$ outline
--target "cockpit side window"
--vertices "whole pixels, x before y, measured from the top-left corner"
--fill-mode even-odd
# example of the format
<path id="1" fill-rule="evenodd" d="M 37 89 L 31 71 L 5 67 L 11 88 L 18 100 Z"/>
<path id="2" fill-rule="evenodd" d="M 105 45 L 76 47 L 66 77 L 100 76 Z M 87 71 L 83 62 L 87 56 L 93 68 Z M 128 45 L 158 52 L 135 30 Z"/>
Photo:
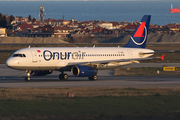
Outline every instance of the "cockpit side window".
<path id="1" fill-rule="evenodd" d="M 11 57 L 26 57 L 26 55 L 24 54 L 15 54 Z"/>
<path id="2" fill-rule="evenodd" d="M 18 57 L 18 54 L 15 54 L 11 57 Z"/>

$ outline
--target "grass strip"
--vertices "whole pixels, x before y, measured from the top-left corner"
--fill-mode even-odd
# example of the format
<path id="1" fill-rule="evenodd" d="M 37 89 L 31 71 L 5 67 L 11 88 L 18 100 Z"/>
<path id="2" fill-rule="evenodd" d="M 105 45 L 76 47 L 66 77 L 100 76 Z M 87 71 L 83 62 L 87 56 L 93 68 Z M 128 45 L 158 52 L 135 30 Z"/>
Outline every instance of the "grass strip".
<path id="1" fill-rule="evenodd" d="M 156 95 L 151 96 L 138 96 L 132 97 L 134 96 L 112 97 L 113 96 L 87 97 L 63 98 L 56 100 L 18 100 L 0 100 L 0 117 L 4 119 L 12 119 L 16 120 L 21 119 L 41 119 L 45 120 L 52 119 L 59 119 L 68 120 L 85 119 L 83 120 L 96 119 L 102 120 L 111 119 L 134 119 L 157 118 L 180 118 L 180 96 L 175 96 L 167 95 L 169 96 Z"/>
<path id="2" fill-rule="evenodd" d="M 39 119 L 48 120 L 48 119 L 55 120 L 59 119 L 64 120 L 75 120 L 77 119 L 90 120 L 99 119 L 97 120 L 131 119 L 155 119 L 153 118 L 160 119 L 166 118 L 172 119 L 176 119 L 180 118 L 180 88 L 130 88 L 110 87 L 108 88 L 0 88 L 0 118 L 4 120 L 20 120 L 18 119 L 27 120 L 41 120 Z M 67 92 L 74 92 L 75 98 L 67 98 Z"/>
<path id="3" fill-rule="evenodd" d="M 117 97 L 130 96 L 128 97 L 135 96 L 144 96 L 161 95 L 175 95 L 179 96 L 180 94 L 180 88 L 135 88 L 127 87 L 129 88 L 113 87 L 99 87 L 101 88 L 96 87 L 92 88 L 87 87 L 80 88 L 82 87 L 73 87 L 69 88 L 0 88 L 0 99 L 3 100 L 10 100 L 8 99 L 17 100 L 57 100 L 62 98 L 66 98 L 68 92 L 73 92 L 75 97 L 89 97 L 108 96 Z"/>
<path id="4" fill-rule="evenodd" d="M 142 119 L 149 118 L 164 119 L 162 118 L 176 119 L 180 118 L 180 88 L 132 88 L 109 87 L 105 88 L 0 88 L 0 118 L 4 120 L 20 120 L 18 119 L 27 120 L 31 119 L 36 120 L 44 119 L 42 120 L 55 120 L 59 119 L 64 120 L 74 120 L 78 119 L 89 120 L 93 120 L 95 119 L 100 120 L 113 119 Z M 74 92 L 75 98 L 67 98 L 67 92 Z"/>
<path id="5" fill-rule="evenodd" d="M 179 75 L 180 73 L 180 71 L 163 71 L 163 67 L 141 67 L 137 68 L 115 68 L 114 71 L 114 75 L 117 76 L 150 76 L 154 75 L 152 76 L 157 75 Z M 156 72 L 159 71 L 159 74 Z"/>

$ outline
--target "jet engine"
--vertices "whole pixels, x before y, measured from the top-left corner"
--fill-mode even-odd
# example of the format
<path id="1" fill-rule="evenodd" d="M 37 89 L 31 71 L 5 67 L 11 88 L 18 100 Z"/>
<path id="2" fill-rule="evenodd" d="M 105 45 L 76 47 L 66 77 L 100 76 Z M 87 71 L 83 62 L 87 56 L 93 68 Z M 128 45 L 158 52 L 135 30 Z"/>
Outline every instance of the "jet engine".
<path id="1" fill-rule="evenodd" d="M 72 74 L 79 77 L 86 77 L 93 76 L 97 74 L 97 70 L 91 67 L 87 66 L 73 66 L 71 69 Z"/>

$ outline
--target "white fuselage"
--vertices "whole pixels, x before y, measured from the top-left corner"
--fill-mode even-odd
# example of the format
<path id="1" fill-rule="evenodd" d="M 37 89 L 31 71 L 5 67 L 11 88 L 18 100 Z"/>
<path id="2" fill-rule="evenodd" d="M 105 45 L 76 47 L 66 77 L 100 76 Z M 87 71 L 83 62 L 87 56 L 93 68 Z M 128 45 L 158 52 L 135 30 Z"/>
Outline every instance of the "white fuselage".
<path id="1" fill-rule="evenodd" d="M 21 49 L 13 53 L 13 55 L 7 60 L 6 64 L 10 67 L 15 69 L 24 70 L 58 70 L 63 67 L 74 64 L 75 65 L 81 63 L 85 63 L 83 64 L 94 62 L 98 61 L 96 62 L 98 63 L 93 63 L 94 66 L 95 64 L 97 69 L 105 69 L 112 68 L 123 65 L 129 64 L 133 62 L 133 60 L 130 60 L 122 62 L 110 62 L 106 63 L 106 61 L 132 59 L 145 58 L 150 56 L 153 54 L 143 55 L 145 56 L 140 55 L 140 53 L 149 52 L 154 52 L 153 50 L 147 49 L 136 48 L 132 48 L 104 47 L 78 47 L 63 47 L 65 48 L 59 47 L 46 47 L 44 48 L 40 47 L 37 47 L 33 48 L 27 48 Z M 21 57 L 17 56 L 21 54 Z"/>

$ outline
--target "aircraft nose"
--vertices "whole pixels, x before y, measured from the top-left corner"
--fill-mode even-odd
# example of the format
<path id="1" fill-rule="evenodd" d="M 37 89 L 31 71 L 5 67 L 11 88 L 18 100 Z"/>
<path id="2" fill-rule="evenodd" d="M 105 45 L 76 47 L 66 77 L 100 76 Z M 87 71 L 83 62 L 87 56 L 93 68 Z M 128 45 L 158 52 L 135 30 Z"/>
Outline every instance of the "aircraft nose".
<path id="1" fill-rule="evenodd" d="M 13 67 L 15 65 L 15 61 L 13 59 L 9 58 L 6 62 L 6 65 L 9 67 Z"/>

